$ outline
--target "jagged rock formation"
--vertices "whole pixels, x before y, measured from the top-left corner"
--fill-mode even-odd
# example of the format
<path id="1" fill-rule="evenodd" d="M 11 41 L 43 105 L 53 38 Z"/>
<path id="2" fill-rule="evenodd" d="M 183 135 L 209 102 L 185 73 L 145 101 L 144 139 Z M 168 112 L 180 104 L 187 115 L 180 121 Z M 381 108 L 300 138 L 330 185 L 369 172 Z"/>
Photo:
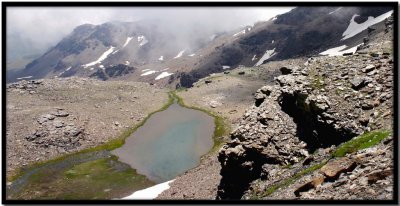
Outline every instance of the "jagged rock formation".
<path id="1" fill-rule="evenodd" d="M 89 76 L 89 77 L 93 78 L 97 78 L 101 80 L 107 80 L 110 78 L 114 78 L 121 77 L 130 73 L 134 72 L 136 69 L 136 68 L 121 64 L 117 64 L 119 65 L 114 65 L 109 67 L 101 68 L 97 69 L 97 71 Z"/>
<path id="2" fill-rule="evenodd" d="M 303 65 L 281 69 L 282 75 L 276 78 L 276 86 L 264 86 L 255 93 L 255 104 L 245 113 L 239 126 L 231 135 L 231 140 L 221 148 L 218 158 L 222 166 L 221 172 L 222 178 L 219 187 L 217 199 L 241 199 L 246 192 L 245 198 L 250 198 L 253 189 L 257 187 L 253 180 L 264 182 L 264 186 L 271 185 L 275 181 L 290 177 L 301 170 L 283 171 L 282 166 L 287 165 L 298 165 L 293 168 L 301 168 L 311 162 L 320 162 L 326 159 L 336 146 L 356 136 L 368 131 L 380 129 L 391 130 L 393 122 L 393 57 L 390 52 L 385 52 L 385 41 L 393 37 L 389 34 L 381 34 L 375 42 L 364 46 L 365 50 L 359 51 L 353 55 L 349 54 L 337 57 L 317 57 L 311 58 Z M 321 184 L 325 180 L 319 174 L 310 181 L 290 191 L 292 195 L 274 195 L 275 199 L 298 198 L 303 190 L 308 190 Z M 340 199 L 347 198 L 337 194 L 329 197 L 323 195 L 327 191 L 311 193 L 303 198 L 319 199 L 334 198 Z M 335 176 L 347 171 L 351 171 L 360 164 L 353 165 L 354 157 L 347 161 L 339 160 L 347 166 L 342 170 L 333 174 Z M 384 171 L 384 175 L 371 175 L 380 179 L 390 176 L 390 172 Z M 390 155 L 383 154 L 387 161 L 386 167 L 392 167 L 390 160 Z M 356 193 L 350 198 L 355 199 L 365 197 Z M 320 153 L 321 149 L 323 154 L 318 156 L 309 154 Z M 370 198 L 380 198 L 379 193 Z M 358 184 L 350 181 L 345 184 Z M 257 198 L 266 198 L 262 194 Z M 363 163 L 370 161 L 367 157 Z M 386 49 L 393 45 L 387 44 Z M 391 196 L 387 195 L 384 199 Z"/>

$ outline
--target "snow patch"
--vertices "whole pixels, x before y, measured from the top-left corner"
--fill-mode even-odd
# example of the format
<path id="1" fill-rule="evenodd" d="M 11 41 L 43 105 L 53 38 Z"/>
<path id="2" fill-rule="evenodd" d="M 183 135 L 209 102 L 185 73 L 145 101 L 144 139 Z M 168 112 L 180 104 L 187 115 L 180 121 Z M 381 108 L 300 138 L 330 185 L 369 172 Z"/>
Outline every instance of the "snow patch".
<path id="1" fill-rule="evenodd" d="M 162 70 L 160 71 L 163 71 L 170 70 L 168 69 L 170 68 L 166 68 Z"/>
<path id="2" fill-rule="evenodd" d="M 101 55 L 97 60 L 87 64 L 83 65 L 81 65 L 85 68 L 92 66 L 93 66 L 100 63 L 108 57 L 108 55 L 112 53 L 115 48 L 116 47 L 111 47 Z"/>
<path id="3" fill-rule="evenodd" d="M 127 37 L 127 39 L 123 46 L 121 47 L 123 48 L 129 44 L 129 42 L 134 38 L 132 37 Z"/>
<path id="4" fill-rule="evenodd" d="M 270 58 L 276 54 L 275 52 L 275 48 L 271 50 L 267 50 L 265 53 L 255 65 L 255 66 L 259 66 L 260 65 L 266 60 Z"/>
<path id="5" fill-rule="evenodd" d="M 164 191 L 170 188 L 169 184 L 173 182 L 175 180 L 172 180 L 162 183 L 156 185 L 142 190 L 137 191 L 130 195 L 126 197 L 121 198 L 123 199 L 131 199 L 129 200 L 136 199 L 154 199 Z"/>
<path id="6" fill-rule="evenodd" d="M 65 73 L 65 72 L 70 70 L 72 67 L 68 67 L 68 68 L 59 74 L 60 76 Z"/>
<path id="7" fill-rule="evenodd" d="M 149 71 L 151 69 L 143 69 L 142 72 Z"/>
<path id="8" fill-rule="evenodd" d="M 148 43 L 148 41 L 146 37 L 142 35 L 141 35 L 137 37 L 137 41 L 140 42 L 139 47 L 140 47 Z"/>
<path id="9" fill-rule="evenodd" d="M 162 72 L 162 73 L 158 75 L 155 79 L 156 80 L 158 80 L 169 76 L 173 74 L 173 73 L 166 72 Z"/>
<path id="10" fill-rule="evenodd" d="M 274 42 L 274 40 L 272 40 L 271 44 L 275 43 Z"/>
<path id="11" fill-rule="evenodd" d="M 145 76 L 158 72 L 154 70 L 150 70 L 144 73 L 140 75 L 142 76 Z"/>
<path id="12" fill-rule="evenodd" d="M 24 77 L 21 77 L 17 78 L 18 80 L 25 79 L 29 79 L 33 77 L 34 76 L 28 76 Z"/>
<path id="13" fill-rule="evenodd" d="M 178 55 L 174 57 L 174 59 L 179 58 L 182 56 L 185 51 L 186 50 L 183 50 L 181 51 L 177 54 Z"/>
<path id="14" fill-rule="evenodd" d="M 195 53 L 189 55 L 187 55 L 191 57 L 195 56 Z"/>
<path id="15" fill-rule="evenodd" d="M 230 67 L 231 66 L 224 65 L 223 64 L 222 69 L 226 70 L 224 69 L 229 69 Z"/>
<path id="16" fill-rule="evenodd" d="M 164 59 L 163 55 L 162 57 L 161 55 L 158 59 L 159 61 L 163 61 Z"/>
<path id="17" fill-rule="evenodd" d="M 118 52 L 119 50 L 118 49 L 113 52 L 110 54 L 114 54 Z"/>
<path id="18" fill-rule="evenodd" d="M 344 37 L 340 40 L 345 40 L 354 36 L 363 31 L 369 27 L 378 23 L 391 16 L 393 12 L 393 10 L 390 11 L 385 13 L 375 18 L 371 16 L 367 18 L 369 19 L 368 20 L 360 24 L 359 24 L 354 21 L 355 17 L 360 16 L 356 14 L 353 15 L 353 16 L 351 20 L 350 21 L 349 25 L 342 35 Z"/>
<path id="19" fill-rule="evenodd" d="M 104 65 L 99 65 L 99 68 L 103 69 L 104 71 L 105 69 Z"/>
<path id="20" fill-rule="evenodd" d="M 246 33 L 246 30 L 246 29 L 239 32 L 234 34 L 233 36 L 236 36 L 241 35 Z"/>
<path id="21" fill-rule="evenodd" d="M 340 56 L 344 54 L 344 53 L 348 53 L 352 52 L 352 53 L 356 52 L 357 47 L 362 44 L 358 44 L 360 45 L 357 45 L 348 49 L 346 49 L 347 47 L 348 46 L 344 45 L 338 47 L 332 48 L 320 53 L 320 55 L 336 56 Z M 345 49 L 347 50 L 344 50 Z"/>
<path id="22" fill-rule="evenodd" d="M 338 8 L 333 11 L 329 12 L 329 16 L 330 15 L 338 11 L 344 7 L 340 7 Z"/>
<path id="23" fill-rule="evenodd" d="M 255 54 L 252 59 L 252 61 L 255 61 L 257 59 Z"/>
<path id="24" fill-rule="evenodd" d="M 125 65 L 129 65 L 131 63 L 129 61 L 125 61 Z"/>

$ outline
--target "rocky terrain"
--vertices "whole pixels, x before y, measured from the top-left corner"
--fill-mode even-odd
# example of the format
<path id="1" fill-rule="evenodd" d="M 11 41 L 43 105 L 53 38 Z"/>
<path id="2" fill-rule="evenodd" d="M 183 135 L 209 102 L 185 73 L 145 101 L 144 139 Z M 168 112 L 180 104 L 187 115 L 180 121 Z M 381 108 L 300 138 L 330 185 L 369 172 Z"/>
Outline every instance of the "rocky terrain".
<path id="1" fill-rule="evenodd" d="M 365 43 L 359 46 L 356 53 L 334 56 L 318 56 L 269 62 L 258 67 L 239 67 L 233 70 L 214 74 L 200 80 L 191 88 L 178 92 L 188 105 L 192 105 L 212 111 L 224 117 L 235 129 L 231 134 L 228 141 L 218 154 L 212 153 L 204 158 L 200 166 L 186 172 L 170 184 L 171 188 L 159 195 L 157 199 L 393 199 L 393 137 L 391 133 L 393 126 L 393 34 L 388 25 L 386 30 L 366 38 Z M 380 144 L 370 147 L 353 148 L 350 146 L 366 144 L 363 139 Z M 251 108 L 246 110 L 246 106 L 252 104 Z M 228 88 L 224 85 L 237 85 Z M 221 165 L 216 162 L 217 157 Z"/>
<path id="2" fill-rule="evenodd" d="M 136 124 L 150 113 L 162 107 L 167 102 L 168 98 L 166 90 L 157 88 L 146 83 L 111 81 L 104 82 L 98 80 L 72 77 L 74 78 L 21 81 L 7 85 L 7 117 L 6 121 L 7 131 L 7 175 L 11 175 L 16 169 L 34 162 L 48 160 L 61 155 L 78 151 L 96 146 L 116 137 L 128 128 Z"/>
<path id="3" fill-rule="evenodd" d="M 283 60 L 311 55 L 316 55 L 329 48 L 344 45 L 347 49 L 362 44 L 362 37 L 369 33 L 365 29 L 354 35 L 347 38 L 344 33 L 349 26 L 349 22 L 355 24 L 364 24 L 366 20 L 371 20 L 390 13 L 391 7 L 380 7 L 298 7 L 288 12 L 271 19 L 257 22 L 252 25 L 239 25 L 235 29 L 227 31 L 211 31 L 199 26 L 194 34 L 183 34 L 184 29 L 171 29 L 168 22 L 162 19 L 130 22 L 108 22 L 98 25 L 85 24 L 77 27 L 56 45 L 21 69 L 17 69 L 7 73 L 7 82 L 17 81 L 22 78 L 33 79 L 74 76 L 99 78 L 104 80 L 121 79 L 121 75 L 125 79 L 146 82 L 175 88 L 186 87 L 192 87 L 195 82 L 212 74 L 234 69 L 242 65 L 249 67 L 258 66 L 269 61 Z M 384 22 L 377 22 L 371 34 L 377 33 L 384 28 Z M 102 70 L 118 71 L 119 75 L 113 76 Z M 124 68 L 116 65 L 124 65 L 135 69 Z M 185 25 L 174 25 L 178 27 Z"/>
<path id="4" fill-rule="evenodd" d="M 265 200 L 298 199 L 349 200 L 364 199 L 393 199 L 393 147 L 397 137 L 393 135 L 394 101 L 394 64 L 397 60 L 393 53 L 393 15 L 365 29 L 346 39 L 343 31 L 351 24 L 360 25 L 364 22 L 388 13 L 389 7 L 373 8 L 333 7 L 309 8 L 298 7 L 293 11 L 270 20 L 245 27 L 240 35 L 229 32 L 216 35 L 211 41 L 205 36 L 200 39 L 201 45 L 187 45 L 193 48 L 175 56 L 182 49 L 175 46 L 175 41 L 162 48 L 157 47 L 158 43 L 166 42 L 172 34 L 158 38 L 159 33 L 153 32 L 144 22 L 126 23 L 116 22 L 99 25 L 82 25 L 48 52 L 11 76 L 12 81 L 21 79 L 21 72 L 35 80 L 24 80 L 6 85 L 6 137 L 7 177 L 14 175 L 18 169 L 32 164 L 97 146 L 115 138 L 142 120 L 150 113 L 162 107 L 168 100 L 168 90 L 172 88 L 188 107 L 195 107 L 223 118 L 223 125 L 230 133 L 223 134 L 223 146 L 213 150 L 202 158 L 200 165 L 176 177 L 168 189 L 159 195 L 157 199 L 261 199 Z"/>
<path id="5" fill-rule="evenodd" d="M 184 101 L 186 105 L 204 109 L 223 117 L 226 125 L 227 129 L 237 127 L 244 111 L 254 103 L 254 92 L 263 85 L 267 84 L 272 85 L 274 82 L 273 78 L 281 73 L 277 68 L 279 68 L 285 65 L 297 65 L 307 60 L 303 58 L 275 61 L 255 67 L 246 67 L 242 66 L 229 71 L 213 74 L 196 82 L 193 87 L 187 89 L 179 90 L 177 93 Z M 221 178 L 220 174 L 221 166 L 217 158 L 216 151 L 203 157 L 201 164 L 197 167 L 184 173 L 176 178 L 174 182 L 170 183 L 170 188 L 157 197 L 159 199 L 215 199 L 217 192 L 217 187 Z"/>
<path id="6" fill-rule="evenodd" d="M 341 144 L 361 134 L 369 135 L 369 131 L 393 131 L 393 78 L 392 33 L 382 32 L 372 41 L 364 45 L 354 54 L 331 57 L 312 57 L 302 65 L 280 68 L 282 75 L 276 78 L 276 85 L 261 87 L 255 95 L 255 104 L 244 115 L 238 127 L 232 132 L 230 141 L 220 150 L 218 158 L 222 166 L 221 173 L 222 177 L 219 187 L 217 199 L 340 199 L 393 199 L 393 139 L 390 135 L 383 143 L 369 149 L 348 152 L 344 157 L 335 155 Z M 362 141 L 361 137 L 353 141 Z M 378 132 L 373 138 L 382 134 Z"/>

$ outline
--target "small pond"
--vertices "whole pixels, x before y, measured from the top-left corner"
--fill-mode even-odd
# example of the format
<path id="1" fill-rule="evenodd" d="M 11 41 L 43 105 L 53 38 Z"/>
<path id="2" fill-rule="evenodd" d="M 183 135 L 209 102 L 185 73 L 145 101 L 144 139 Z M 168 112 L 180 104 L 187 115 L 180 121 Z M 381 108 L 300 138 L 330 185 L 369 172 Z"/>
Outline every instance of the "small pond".
<path id="1" fill-rule="evenodd" d="M 207 153 L 213 146 L 214 118 L 203 112 L 183 107 L 176 103 L 172 103 L 166 110 L 153 114 L 145 123 L 126 139 L 125 144 L 121 147 L 111 151 L 106 150 L 76 154 L 58 161 L 53 161 L 25 170 L 24 174 L 7 186 L 7 199 L 105 199 L 120 198 L 142 189 L 149 187 L 158 183 L 170 180 L 199 164 L 201 156 Z"/>
<path id="2" fill-rule="evenodd" d="M 119 161 L 126 163 L 137 170 L 137 172 L 144 175 L 154 182 L 159 183 L 167 181 L 172 179 L 178 175 L 198 165 L 200 161 L 201 156 L 205 154 L 212 148 L 213 144 L 214 121 L 212 117 L 203 112 L 186 108 L 174 103 L 166 110 L 155 114 L 141 127 L 129 137 L 126 140 L 123 146 L 110 152 L 119 157 Z"/>

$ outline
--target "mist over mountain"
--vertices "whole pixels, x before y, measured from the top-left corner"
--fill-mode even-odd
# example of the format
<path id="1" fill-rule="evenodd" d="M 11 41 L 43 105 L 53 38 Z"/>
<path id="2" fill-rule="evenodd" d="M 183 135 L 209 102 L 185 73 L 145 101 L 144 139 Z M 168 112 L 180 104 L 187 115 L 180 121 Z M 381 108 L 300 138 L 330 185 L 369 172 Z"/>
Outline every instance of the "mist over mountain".
<path id="1" fill-rule="evenodd" d="M 137 13 L 130 13 L 134 10 L 122 10 L 117 16 L 131 15 L 131 18 L 139 16 L 137 20 L 129 21 L 112 20 L 101 24 L 82 24 L 76 27 L 42 55 L 29 63 L 22 69 L 13 71 L 8 73 L 8 81 L 15 81 L 23 78 L 34 79 L 76 76 L 98 78 L 104 80 L 119 78 L 127 80 L 146 82 L 174 87 L 190 87 L 198 80 L 210 74 L 232 69 L 240 65 L 249 66 L 258 66 L 268 61 L 281 60 L 291 58 L 318 55 L 327 49 L 336 47 L 347 48 L 355 48 L 362 43 L 368 26 L 374 25 L 382 21 L 381 15 L 387 16 L 391 7 L 298 7 L 277 9 L 272 13 L 267 13 L 277 8 L 268 8 L 263 15 L 249 14 L 255 8 L 238 9 L 234 10 L 214 8 L 207 10 L 190 8 L 162 9 L 158 8 L 137 10 Z M 255 21 L 270 15 L 290 10 L 290 12 L 284 13 L 262 21 Z M 107 75 L 107 70 L 115 71 L 115 69 L 123 69 L 116 74 Z"/>
<path id="2" fill-rule="evenodd" d="M 66 7 L 50 7 L 46 8 L 42 7 L 31 8 L 27 7 L 20 7 L 16 8 L 7 8 L 7 45 L 7 61 L 17 61 L 28 55 L 37 54 L 42 54 L 55 45 L 65 37 L 72 32 L 75 27 L 84 24 L 90 24 L 99 25 L 108 22 L 132 22 L 146 20 L 157 21 L 159 26 L 168 33 L 172 33 L 183 42 L 185 42 L 193 37 L 200 36 L 206 33 L 221 32 L 239 28 L 239 27 L 252 24 L 257 21 L 266 20 L 278 14 L 289 11 L 293 7 L 272 8 L 274 7 L 264 8 L 202 8 L 175 8 L 143 7 L 122 7 L 96 8 L 74 7 L 70 8 Z"/>
<path id="3" fill-rule="evenodd" d="M 225 7 L 150 7 L 125 8 L 119 7 L 83 8 L 26 8 L 4 5 L 7 10 L 7 65 L 3 72 L 6 77 L 5 159 L 5 200 L 103 200 L 130 199 L 291 200 L 382 200 L 394 203 L 396 190 L 394 152 L 395 128 L 393 111 L 396 97 L 395 62 L 398 58 L 395 48 L 398 25 L 396 3 L 385 2 L 372 4 L 315 6 L 247 8 Z"/>

